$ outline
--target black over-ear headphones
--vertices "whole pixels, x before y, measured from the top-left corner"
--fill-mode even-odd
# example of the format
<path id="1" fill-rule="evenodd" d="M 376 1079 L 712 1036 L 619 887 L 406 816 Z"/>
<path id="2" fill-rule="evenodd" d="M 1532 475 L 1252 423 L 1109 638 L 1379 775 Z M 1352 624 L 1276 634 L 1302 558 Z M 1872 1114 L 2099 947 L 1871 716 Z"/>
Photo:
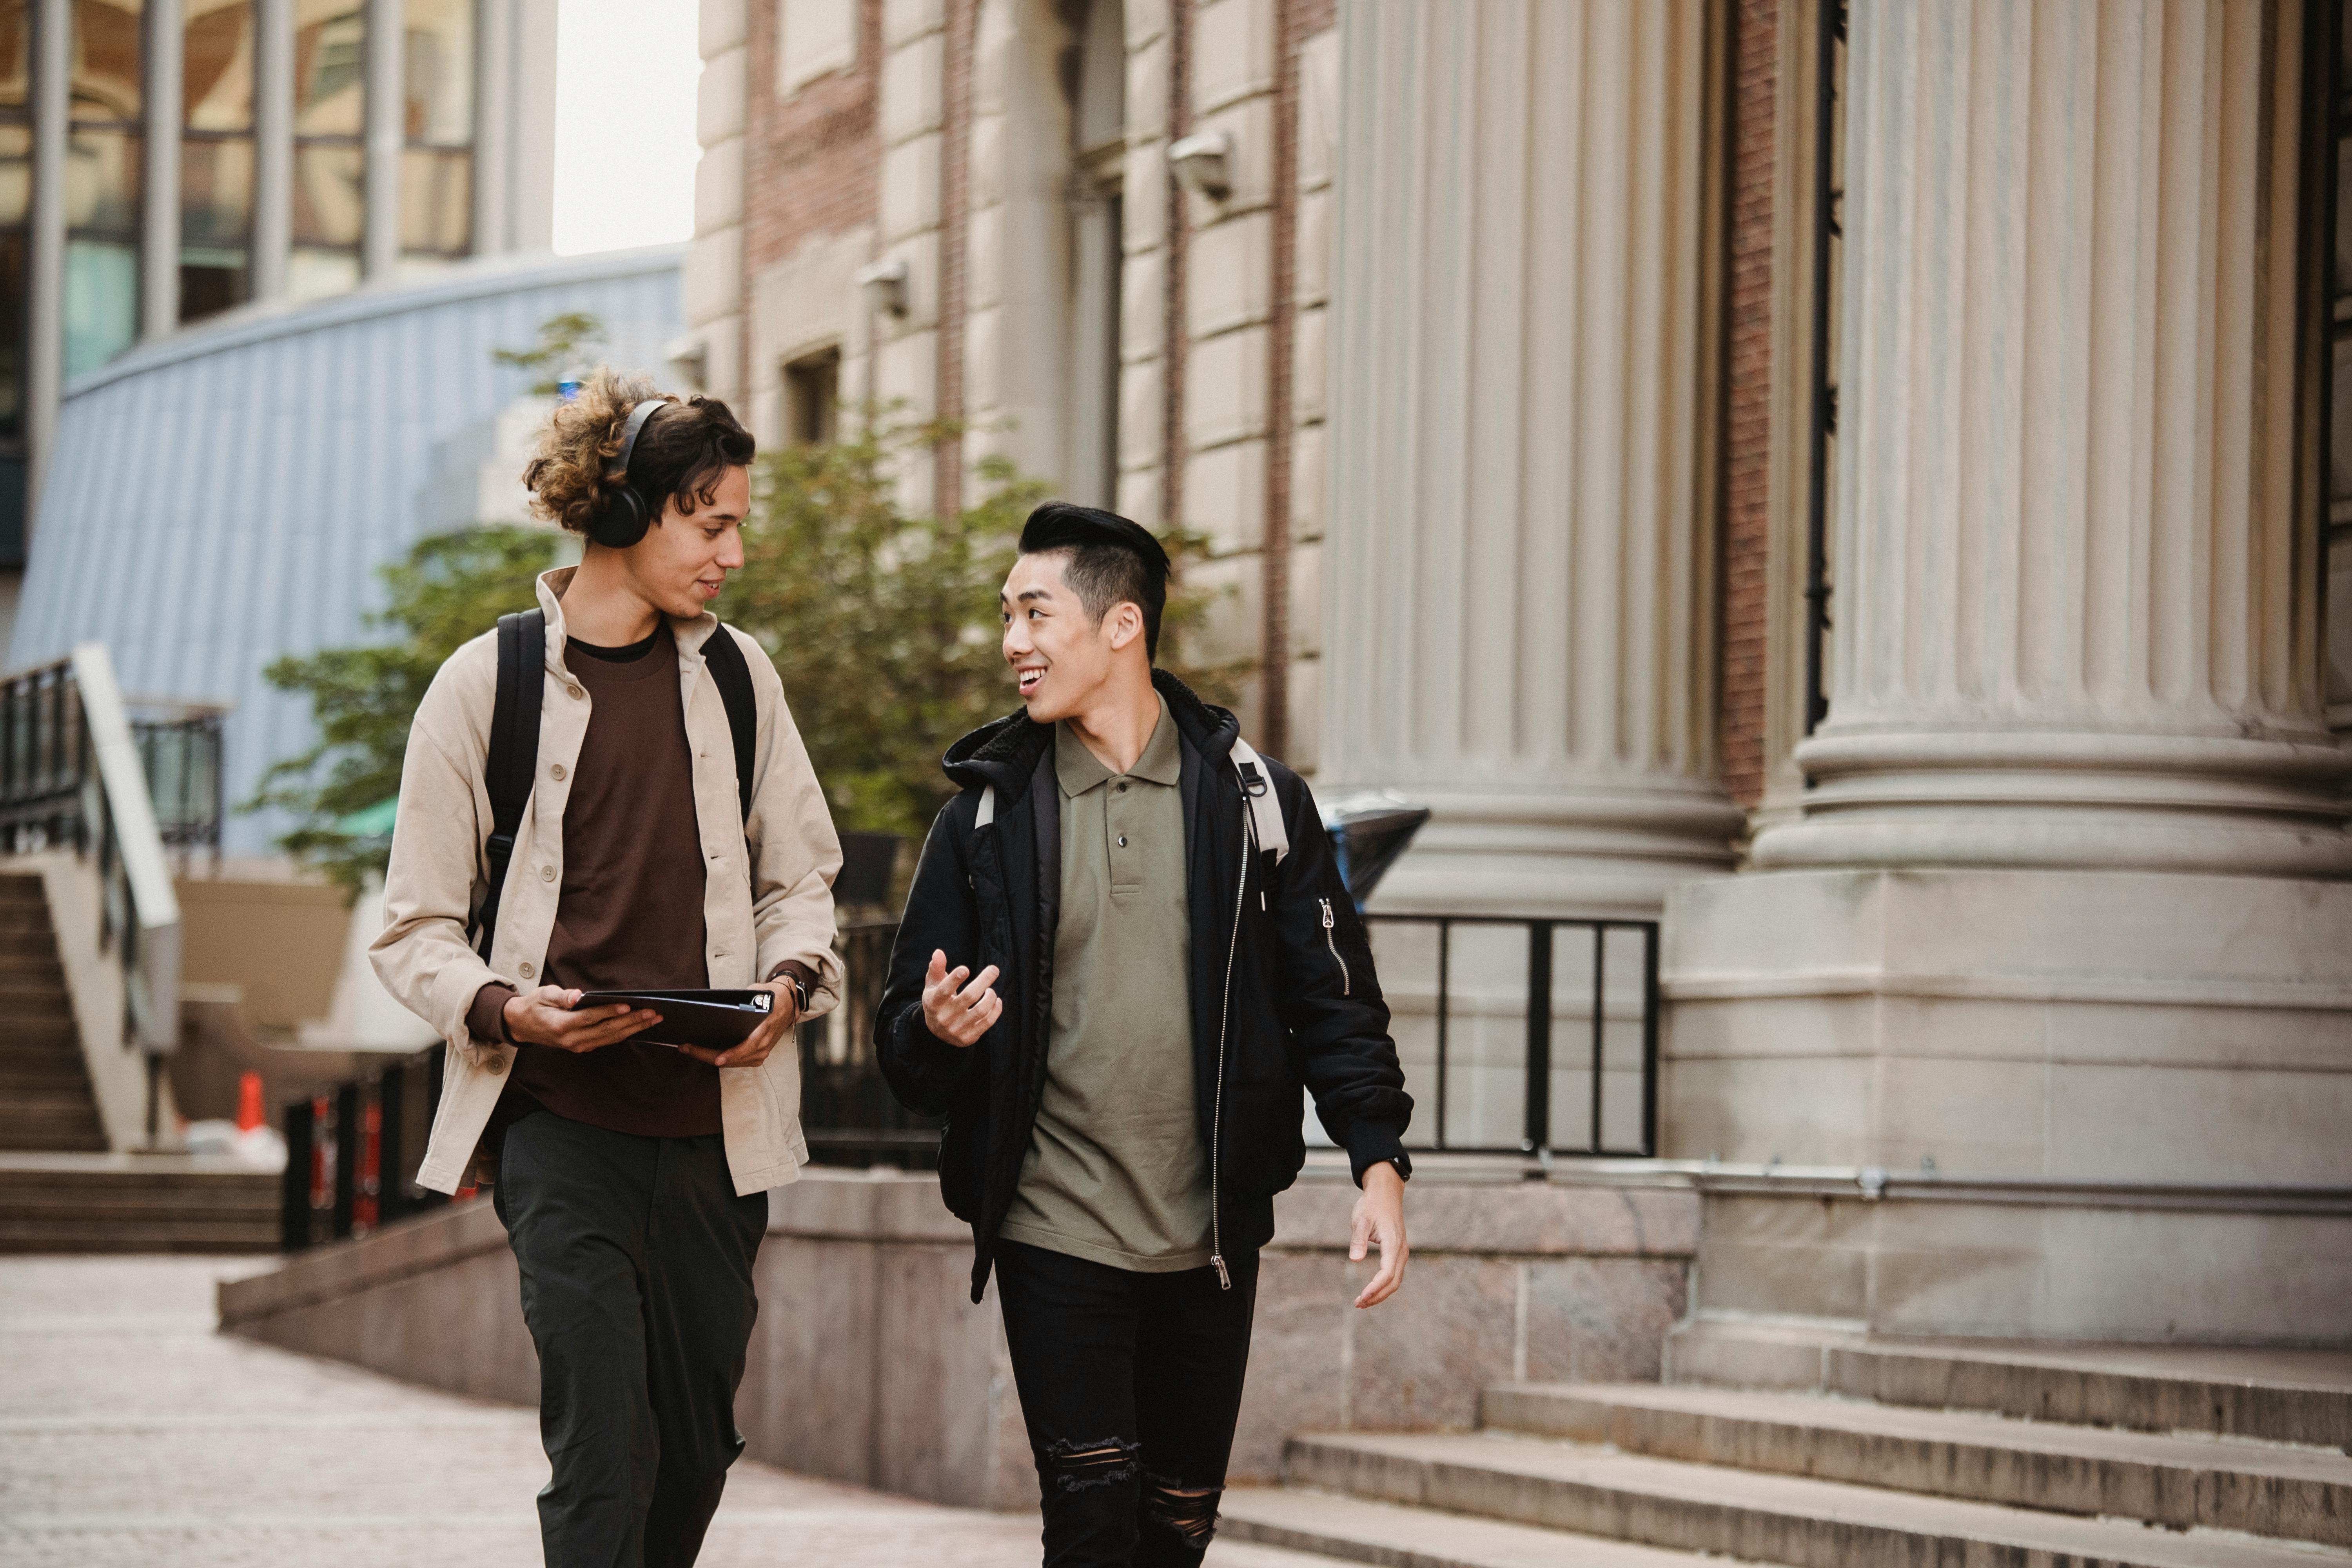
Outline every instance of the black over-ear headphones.
<path id="1" fill-rule="evenodd" d="M 627 482 L 634 448 L 652 416 L 670 400 L 654 397 L 636 404 L 627 416 L 619 450 L 603 476 L 607 491 L 603 507 L 588 527 L 589 538 L 608 548 L 625 549 L 641 541 L 653 519 L 646 500 Z"/>

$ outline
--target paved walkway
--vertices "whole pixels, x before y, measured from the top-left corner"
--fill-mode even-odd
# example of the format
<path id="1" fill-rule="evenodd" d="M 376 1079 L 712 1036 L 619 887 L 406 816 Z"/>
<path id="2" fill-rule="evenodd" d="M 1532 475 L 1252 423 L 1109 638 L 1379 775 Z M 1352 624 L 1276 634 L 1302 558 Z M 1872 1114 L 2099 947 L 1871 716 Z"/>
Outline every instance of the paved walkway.
<path id="1" fill-rule="evenodd" d="M 442 1563 L 469 1568 L 530 1568 L 541 1562 L 532 1496 L 548 1473 L 531 1413 L 411 1387 L 339 1363 L 310 1359 L 215 1333 L 215 1280 L 264 1265 L 244 1259 L 0 1258 L 0 1563 L 9 1568 L 405 1568 Z M 707 1568 L 1024 1568 L 1039 1561 L 1034 1518 L 946 1509 L 803 1477 L 745 1460 L 737 1465 L 700 1563 Z M 1223 1542 L 1208 1559 L 1224 1568 L 1305 1568 L 1326 1560 Z"/>

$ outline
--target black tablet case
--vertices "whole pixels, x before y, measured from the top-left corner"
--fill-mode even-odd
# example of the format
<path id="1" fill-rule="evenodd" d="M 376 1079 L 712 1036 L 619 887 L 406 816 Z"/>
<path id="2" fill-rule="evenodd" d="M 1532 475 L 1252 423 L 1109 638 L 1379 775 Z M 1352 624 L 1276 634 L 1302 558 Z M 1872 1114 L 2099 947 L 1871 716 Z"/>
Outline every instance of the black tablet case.
<path id="1" fill-rule="evenodd" d="M 670 1045 L 691 1045 L 719 1051 L 741 1042 L 772 1016 L 772 994 L 763 990 L 705 990 L 598 991 L 583 993 L 572 1010 L 625 1003 L 659 1012 L 660 1021 L 628 1037 L 634 1041 Z"/>

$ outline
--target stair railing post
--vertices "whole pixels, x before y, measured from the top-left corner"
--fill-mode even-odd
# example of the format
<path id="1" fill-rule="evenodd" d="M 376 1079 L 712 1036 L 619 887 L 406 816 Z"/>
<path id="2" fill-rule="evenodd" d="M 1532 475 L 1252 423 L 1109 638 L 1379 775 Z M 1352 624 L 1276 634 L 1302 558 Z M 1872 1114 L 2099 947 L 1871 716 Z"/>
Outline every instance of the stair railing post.
<path id="1" fill-rule="evenodd" d="M 311 1246 L 311 1186 L 314 1153 L 314 1117 L 311 1100 L 307 1097 L 286 1104 L 284 1114 L 284 1132 L 288 1153 L 281 1184 L 281 1244 L 284 1251 L 294 1254 Z"/>

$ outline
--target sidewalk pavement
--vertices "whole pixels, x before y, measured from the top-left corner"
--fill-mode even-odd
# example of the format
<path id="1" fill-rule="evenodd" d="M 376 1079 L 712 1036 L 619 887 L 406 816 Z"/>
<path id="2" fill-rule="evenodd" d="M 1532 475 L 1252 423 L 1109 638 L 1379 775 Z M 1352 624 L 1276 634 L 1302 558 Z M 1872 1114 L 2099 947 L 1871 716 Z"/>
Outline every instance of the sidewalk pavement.
<path id="1" fill-rule="evenodd" d="M 268 1265 L 253 1259 L 163 1258 L 93 1258 L 0 1257 L 0 1563 L 19 1568 L 406 1568 L 439 1563 L 471 1568 L 530 1568 L 541 1562 L 533 1498 L 548 1473 L 532 1412 L 411 1387 L 371 1373 L 215 1333 L 214 1282 Z M 949 1509 L 803 1477 L 747 1460 L 738 1462 L 700 1561 L 704 1568 L 1024 1568 L 1039 1561 L 1034 1517 Z M 1218 1543 L 1208 1561 L 1225 1568 L 1329 1568 L 1328 1561 L 1236 1543 Z"/>

